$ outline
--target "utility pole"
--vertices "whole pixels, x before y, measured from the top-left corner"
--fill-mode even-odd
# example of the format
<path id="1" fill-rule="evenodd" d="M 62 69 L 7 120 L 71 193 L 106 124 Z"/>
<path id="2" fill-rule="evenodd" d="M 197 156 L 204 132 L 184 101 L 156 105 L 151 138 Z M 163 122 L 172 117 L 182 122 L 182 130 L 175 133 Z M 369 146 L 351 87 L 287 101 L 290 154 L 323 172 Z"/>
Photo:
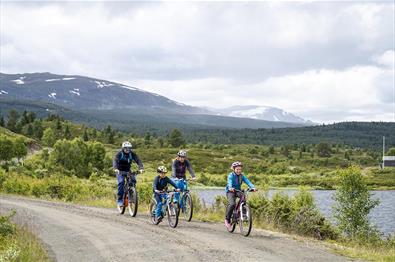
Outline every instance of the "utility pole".
<path id="1" fill-rule="evenodd" d="M 385 159 L 384 161 L 385 153 L 385 136 L 383 136 L 383 153 L 382 166 L 383 170 L 385 166 Z"/>

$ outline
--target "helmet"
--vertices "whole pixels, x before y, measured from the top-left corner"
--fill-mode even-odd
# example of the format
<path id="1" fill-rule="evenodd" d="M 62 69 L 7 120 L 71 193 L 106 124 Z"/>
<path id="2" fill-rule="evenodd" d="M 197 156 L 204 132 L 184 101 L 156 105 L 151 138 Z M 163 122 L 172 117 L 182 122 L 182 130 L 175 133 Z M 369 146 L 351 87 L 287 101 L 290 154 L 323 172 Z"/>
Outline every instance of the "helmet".
<path id="1" fill-rule="evenodd" d="M 233 162 L 231 166 L 232 169 L 235 169 L 237 167 L 242 167 L 243 165 L 241 162 L 237 161 L 235 162 Z"/>
<path id="2" fill-rule="evenodd" d="M 157 168 L 157 172 L 160 173 L 167 173 L 167 168 L 164 166 L 160 166 Z"/>
<path id="3" fill-rule="evenodd" d="M 186 157 L 187 156 L 187 152 L 184 150 L 180 150 L 177 154 L 177 156 L 182 157 Z"/>
<path id="4" fill-rule="evenodd" d="M 128 141 L 126 141 L 122 143 L 122 148 L 131 149 L 132 148 L 132 144 Z"/>

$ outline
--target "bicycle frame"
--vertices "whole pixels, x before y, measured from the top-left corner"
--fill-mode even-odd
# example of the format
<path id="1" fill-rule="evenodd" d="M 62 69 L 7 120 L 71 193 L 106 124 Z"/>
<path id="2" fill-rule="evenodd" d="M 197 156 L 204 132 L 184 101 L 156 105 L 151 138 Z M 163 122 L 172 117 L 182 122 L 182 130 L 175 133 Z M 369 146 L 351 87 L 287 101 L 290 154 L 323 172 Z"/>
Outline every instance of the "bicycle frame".
<path id="1" fill-rule="evenodd" d="M 137 172 L 129 172 L 125 175 L 122 175 L 125 177 L 124 184 L 124 198 L 122 199 L 126 199 L 125 196 L 125 194 L 127 194 L 131 191 L 129 189 L 132 187 L 136 187 L 136 181 L 132 179 L 134 175 L 135 179 L 137 175 Z M 128 203 L 124 203 L 124 205 L 128 206 Z M 128 198 L 129 200 L 129 195 L 127 195 L 127 200 Z"/>
<path id="2" fill-rule="evenodd" d="M 165 199 L 164 204 L 162 199 L 162 203 L 163 203 L 162 209 L 163 217 L 167 216 L 166 215 L 166 212 L 163 212 L 163 210 L 166 210 L 168 206 L 171 202 L 173 198 L 175 191 L 167 191 L 162 193 L 158 193 L 156 194 L 164 195 L 164 199 Z"/>
<path id="3" fill-rule="evenodd" d="M 240 218 L 241 209 L 243 204 L 247 203 L 247 196 L 248 192 L 250 192 L 249 190 L 245 191 L 246 190 L 239 190 L 235 189 L 235 193 L 236 192 L 242 193 L 241 194 L 236 206 L 233 211 L 233 219 L 236 220 L 232 222 L 237 223 L 240 219 L 242 220 L 243 218 Z"/>

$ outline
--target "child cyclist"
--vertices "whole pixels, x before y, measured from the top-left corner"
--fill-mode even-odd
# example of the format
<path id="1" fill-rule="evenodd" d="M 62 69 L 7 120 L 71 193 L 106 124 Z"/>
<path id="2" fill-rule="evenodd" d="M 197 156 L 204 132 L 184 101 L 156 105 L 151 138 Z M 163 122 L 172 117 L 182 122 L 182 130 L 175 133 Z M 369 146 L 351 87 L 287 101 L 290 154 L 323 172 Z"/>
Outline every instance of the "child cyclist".
<path id="1" fill-rule="evenodd" d="M 239 198 L 241 193 L 236 191 L 237 190 L 241 190 L 241 186 L 244 181 L 247 184 L 250 189 L 256 190 L 254 186 L 250 181 L 242 172 L 242 168 L 243 166 L 241 162 L 237 161 L 233 163 L 232 162 L 231 168 L 233 171 L 228 176 L 226 190 L 226 192 L 228 203 L 226 210 L 225 226 L 229 229 L 231 228 L 230 220 L 234 209 L 236 205 L 236 199 L 238 196 Z"/>
<path id="2" fill-rule="evenodd" d="M 166 176 L 167 170 L 165 166 L 159 166 L 157 169 L 158 176 L 155 177 L 153 184 L 154 197 L 156 201 L 157 205 L 155 212 L 155 218 L 158 222 L 163 216 L 162 215 L 162 208 L 163 202 L 162 204 L 163 198 L 164 196 L 163 191 L 167 189 L 167 185 L 170 184 L 179 192 L 180 190 L 174 182 Z"/>

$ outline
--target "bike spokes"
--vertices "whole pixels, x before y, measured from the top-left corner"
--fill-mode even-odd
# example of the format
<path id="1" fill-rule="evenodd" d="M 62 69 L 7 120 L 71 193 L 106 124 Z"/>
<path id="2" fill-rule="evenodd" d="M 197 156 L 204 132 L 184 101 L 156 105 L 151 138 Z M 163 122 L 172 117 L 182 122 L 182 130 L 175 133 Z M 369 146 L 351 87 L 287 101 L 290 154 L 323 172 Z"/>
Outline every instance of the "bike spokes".
<path id="1" fill-rule="evenodd" d="M 178 204 L 170 202 L 169 204 L 168 202 L 167 210 L 168 222 L 170 227 L 174 228 L 177 226 L 178 222 L 178 214 L 179 216 Z"/>
<path id="2" fill-rule="evenodd" d="M 137 191 L 135 187 L 131 187 L 130 190 L 130 197 L 128 205 L 129 214 L 133 217 L 135 217 L 137 213 L 138 207 L 138 195 Z"/>
<path id="3" fill-rule="evenodd" d="M 182 211 L 184 215 L 185 218 L 188 222 L 191 221 L 193 213 L 193 204 L 191 195 L 188 193 L 186 193 L 184 197 L 182 202 L 183 206 L 182 207 Z"/>
<path id="4" fill-rule="evenodd" d="M 240 233 L 244 235 L 244 236 L 248 236 L 250 234 L 252 226 L 252 216 L 250 208 L 248 205 L 249 204 L 243 204 L 240 208 L 240 215 L 239 219 Z"/>

